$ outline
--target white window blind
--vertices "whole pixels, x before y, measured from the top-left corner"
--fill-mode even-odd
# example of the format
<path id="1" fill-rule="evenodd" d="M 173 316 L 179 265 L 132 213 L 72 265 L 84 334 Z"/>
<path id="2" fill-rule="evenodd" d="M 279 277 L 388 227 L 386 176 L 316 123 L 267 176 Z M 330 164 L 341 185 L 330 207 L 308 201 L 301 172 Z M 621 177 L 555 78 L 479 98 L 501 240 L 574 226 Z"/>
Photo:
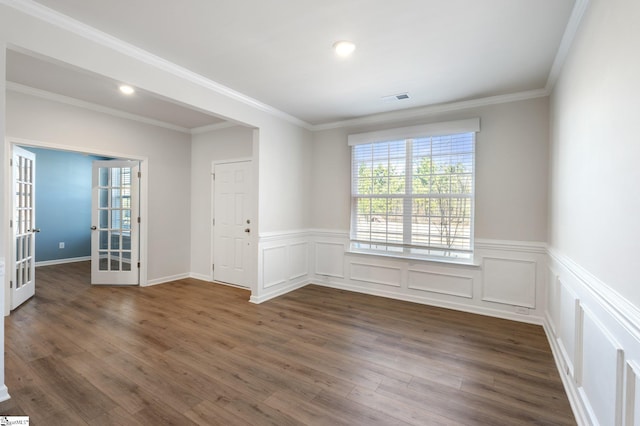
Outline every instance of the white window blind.
<path id="1" fill-rule="evenodd" d="M 352 148 L 352 205 L 351 240 L 354 248 L 395 254 L 425 256 L 441 256 L 470 258 L 473 248 L 474 167 L 475 159 L 475 133 L 479 128 L 479 119 L 437 125 L 421 126 L 350 136 Z M 381 138 L 393 136 L 394 132 L 404 137 L 380 142 Z"/>

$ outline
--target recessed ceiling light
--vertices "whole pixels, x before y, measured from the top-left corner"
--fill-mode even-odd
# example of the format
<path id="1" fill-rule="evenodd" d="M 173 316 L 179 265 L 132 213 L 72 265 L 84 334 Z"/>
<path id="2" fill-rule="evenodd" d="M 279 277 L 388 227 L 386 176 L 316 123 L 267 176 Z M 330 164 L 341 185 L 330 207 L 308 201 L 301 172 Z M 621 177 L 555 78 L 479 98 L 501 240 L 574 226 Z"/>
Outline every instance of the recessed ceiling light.
<path id="1" fill-rule="evenodd" d="M 336 54 L 342 57 L 346 57 L 352 54 L 356 47 L 354 43 L 349 41 L 338 41 L 333 45 L 334 51 L 335 49 Z"/>
<path id="2" fill-rule="evenodd" d="M 120 85 L 119 88 L 120 92 L 126 95 L 132 95 L 134 92 L 135 94 L 135 90 L 132 86 L 126 85 Z"/>

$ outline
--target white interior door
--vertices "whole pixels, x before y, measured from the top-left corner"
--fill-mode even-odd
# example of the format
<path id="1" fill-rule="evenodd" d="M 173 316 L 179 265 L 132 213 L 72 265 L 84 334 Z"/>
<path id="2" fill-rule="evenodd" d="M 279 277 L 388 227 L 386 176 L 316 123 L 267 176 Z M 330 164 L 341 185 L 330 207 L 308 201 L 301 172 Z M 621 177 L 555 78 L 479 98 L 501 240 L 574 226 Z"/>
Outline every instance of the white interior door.
<path id="1" fill-rule="evenodd" d="M 216 164 L 214 168 L 214 247 L 213 251 L 214 259 L 213 278 L 217 281 L 246 287 L 250 285 L 251 241 L 251 219 L 250 215 L 251 197 L 251 161 L 246 161 L 232 163 Z"/>
<path id="2" fill-rule="evenodd" d="M 15 309 L 35 294 L 35 233 L 39 232 L 35 224 L 35 154 L 18 147 L 14 147 L 12 160 L 13 202 L 13 215 L 12 226 L 14 241 L 12 252 L 13 265 L 11 279 L 11 310 Z"/>
<path id="3" fill-rule="evenodd" d="M 92 206 L 92 225 L 91 284 L 137 285 L 139 281 L 139 171 L 139 163 L 134 161 L 95 161 L 93 165 Z"/>

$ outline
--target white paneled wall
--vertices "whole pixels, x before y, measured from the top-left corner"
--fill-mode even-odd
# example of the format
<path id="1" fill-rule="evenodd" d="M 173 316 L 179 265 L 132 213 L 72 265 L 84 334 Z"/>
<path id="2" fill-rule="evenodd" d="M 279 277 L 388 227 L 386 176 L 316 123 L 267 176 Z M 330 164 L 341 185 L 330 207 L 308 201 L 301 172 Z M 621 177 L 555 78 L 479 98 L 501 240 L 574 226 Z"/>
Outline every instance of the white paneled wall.
<path id="1" fill-rule="evenodd" d="M 473 298 L 474 278 L 472 274 L 432 272 L 421 270 L 416 266 L 408 270 L 407 285 L 410 295 L 412 291 L 419 292 L 428 292 L 449 295 L 471 299 Z"/>
<path id="2" fill-rule="evenodd" d="M 482 258 L 483 286 L 483 291 L 482 300 L 495 302 L 503 304 L 532 308 L 536 308 L 536 260 L 528 260 L 512 259 L 489 257 Z"/>
<path id="3" fill-rule="evenodd" d="M 474 265 L 421 261 L 350 253 L 348 233 L 336 231 L 309 230 L 305 231 L 260 236 L 260 272 L 258 290 L 251 297 L 252 302 L 259 303 L 311 283 L 325 286 L 544 325 L 562 379 L 579 424 L 640 426 L 640 311 L 570 260 L 539 243 L 487 240 L 477 240 Z"/>
<path id="4" fill-rule="evenodd" d="M 636 392 L 640 359 L 640 312 L 581 267 L 557 252 L 550 250 L 548 270 L 549 282 L 547 297 L 545 326 L 559 370 L 579 424 L 640 426 L 640 400 Z"/>
<path id="5" fill-rule="evenodd" d="M 286 233 L 275 233 L 260 236 L 258 247 L 258 271 L 259 269 L 257 288 L 252 291 L 250 301 L 254 303 L 260 303 L 291 291 L 309 283 L 309 262 L 310 244 L 307 232 L 290 232 Z"/>
<path id="6" fill-rule="evenodd" d="M 474 265 L 434 262 L 350 253 L 348 233 L 337 231 L 310 230 L 298 232 L 265 235 L 261 236 L 259 245 L 260 271 L 258 290 L 252 297 L 253 302 L 259 303 L 306 284 L 311 283 L 359 292 L 529 322 L 542 324 L 544 311 L 541 299 L 545 285 L 545 244 L 522 243 L 499 241 L 481 241 L 476 244 L 476 256 Z"/>
<path id="7" fill-rule="evenodd" d="M 385 256 L 375 256 L 349 252 L 349 237 L 347 233 L 316 230 L 311 232 L 311 238 L 314 249 L 311 264 L 310 278 L 312 282 L 327 286 L 387 297 L 529 322 L 541 323 L 544 311 L 538 308 L 537 297 L 544 295 L 538 290 L 544 288 L 544 278 L 545 251 L 544 244 L 528 244 L 500 241 L 483 240 L 476 244 L 476 255 L 473 265 L 404 259 Z"/>

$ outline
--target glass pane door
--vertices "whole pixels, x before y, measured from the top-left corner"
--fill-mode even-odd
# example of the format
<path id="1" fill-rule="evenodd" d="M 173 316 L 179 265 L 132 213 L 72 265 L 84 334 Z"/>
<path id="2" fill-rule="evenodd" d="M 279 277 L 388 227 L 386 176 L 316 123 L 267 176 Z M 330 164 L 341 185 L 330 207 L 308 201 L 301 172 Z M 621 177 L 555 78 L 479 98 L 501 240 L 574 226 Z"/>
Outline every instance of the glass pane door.
<path id="1" fill-rule="evenodd" d="M 138 193 L 137 189 L 138 177 L 138 163 L 126 161 L 100 161 L 94 163 L 94 216 L 92 240 L 92 270 L 96 272 L 92 276 L 93 284 L 137 284 L 137 225 Z"/>
<path id="2" fill-rule="evenodd" d="M 35 154 L 18 147 L 13 147 L 13 183 L 14 187 L 13 202 L 13 225 L 14 237 L 13 258 L 15 262 L 12 273 L 11 310 L 16 308 L 35 294 L 35 233 L 39 231 L 35 224 Z"/>

